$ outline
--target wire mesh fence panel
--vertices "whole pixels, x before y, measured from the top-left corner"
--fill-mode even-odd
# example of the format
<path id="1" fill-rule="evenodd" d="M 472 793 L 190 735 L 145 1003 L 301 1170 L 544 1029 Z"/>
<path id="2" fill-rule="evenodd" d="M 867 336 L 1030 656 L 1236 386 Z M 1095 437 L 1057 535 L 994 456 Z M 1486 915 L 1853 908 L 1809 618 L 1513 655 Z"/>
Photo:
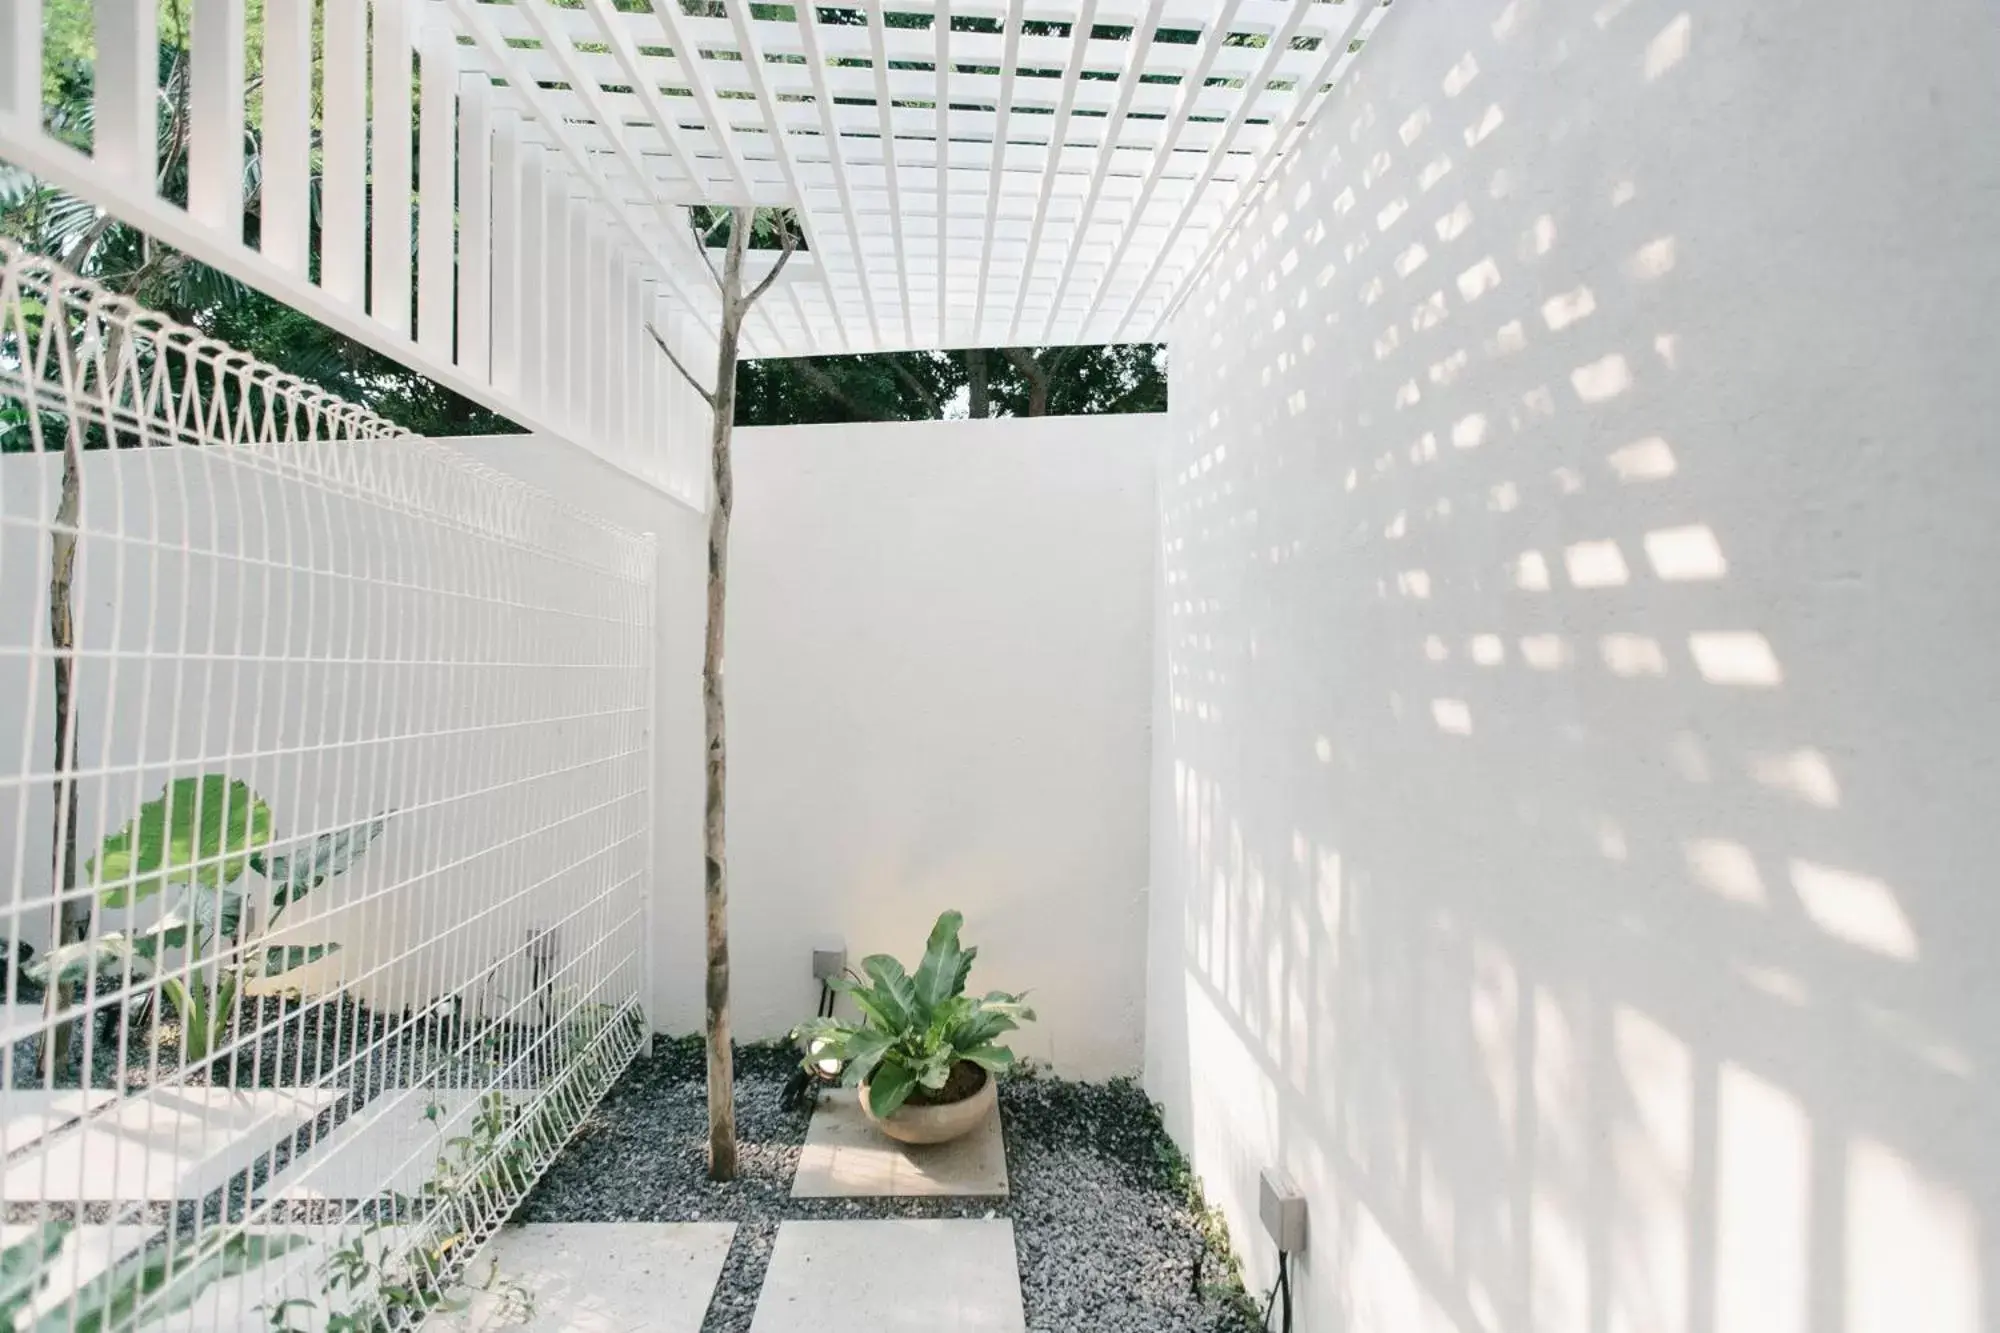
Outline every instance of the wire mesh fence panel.
<path id="1" fill-rule="evenodd" d="M 451 1296 L 460 1268 L 521 1197 L 641 1043 L 650 784 L 654 547 L 0 243 L 0 992 L 0 1328 L 371 1329 L 411 1326 Z"/>

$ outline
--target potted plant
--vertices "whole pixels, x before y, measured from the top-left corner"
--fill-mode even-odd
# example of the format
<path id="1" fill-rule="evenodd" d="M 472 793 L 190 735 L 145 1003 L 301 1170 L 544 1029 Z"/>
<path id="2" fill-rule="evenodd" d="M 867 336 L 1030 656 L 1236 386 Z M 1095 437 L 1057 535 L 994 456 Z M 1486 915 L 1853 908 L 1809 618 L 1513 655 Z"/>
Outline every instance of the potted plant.
<path id="1" fill-rule="evenodd" d="M 841 1061 L 844 1085 L 858 1088 L 863 1113 L 889 1137 L 910 1144 L 940 1144 L 969 1132 L 991 1114 L 997 1100 L 992 1074 L 1012 1066 L 1014 1054 L 995 1039 L 1035 1017 L 1019 995 L 991 991 L 981 998 L 965 995 L 965 983 L 978 950 L 960 946 L 961 913 L 949 910 L 937 918 L 922 961 L 913 976 L 893 957 L 875 954 L 862 961 L 866 978 L 840 979 L 830 984 L 854 1002 L 860 1016 L 854 1023 L 834 1017 L 817 1018 L 794 1031 L 812 1066 L 833 1058 Z"/>

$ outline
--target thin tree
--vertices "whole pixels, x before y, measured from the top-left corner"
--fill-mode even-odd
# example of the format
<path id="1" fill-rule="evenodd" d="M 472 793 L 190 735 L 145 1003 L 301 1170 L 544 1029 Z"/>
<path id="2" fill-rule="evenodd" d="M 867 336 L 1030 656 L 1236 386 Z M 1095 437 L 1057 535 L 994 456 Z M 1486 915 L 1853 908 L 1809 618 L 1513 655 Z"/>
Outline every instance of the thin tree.
<path id="1" fill-rule="evenodd" d="M 725 810 L 727 764 L 724 693 L 724 651 L 729 529 L 734 502 L 731 454 L 738 349 L 744 318 L 777 279 L 796 247 L 796 234 L 784 214 L 772 214 L 781 248 L 773 267 L 754 288 L 744 291 L 744 261 L 757 215 L 750 206 L 729 209 L 725 258 L 719 273 L 710 261 L 707 268 L 719 289 L 720 309 L 714 389 L 705 388 L 650 323 L 646 330 L 675 368 L 711 409 L 712 492 L 708 533 L 707 615 L 702 682 L 703 688 L 706 768 L 704 833 L 706 969 L 705 990 L 710 1179 L 733 1180 L 737 1166 L 730 1025 Z M 707 262 L 705 237 L 696 238 Z"/>

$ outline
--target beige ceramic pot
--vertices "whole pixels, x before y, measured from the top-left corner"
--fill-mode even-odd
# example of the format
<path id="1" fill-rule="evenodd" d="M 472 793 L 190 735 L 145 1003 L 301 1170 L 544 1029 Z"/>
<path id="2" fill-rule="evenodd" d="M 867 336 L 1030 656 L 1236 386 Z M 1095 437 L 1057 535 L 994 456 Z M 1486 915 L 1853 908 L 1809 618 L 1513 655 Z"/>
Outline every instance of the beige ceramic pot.
<path id="1" fill-rule="evenodd" d="M 981 1069 L 982 1083 L 974 1094 L 957 1102 L 941 1105 L 917 1105 L 906 1103 L 885 1119 L 877 1117 L 869 1108 L 868 1083 L 864 1082 L 859 1087 L 861 1105 L 869 1120 L 893 1140 L 912 1145 L 935 1145 L 958 1139 L 974 1129 L 995 1112 L 997 1101 L 996 1083 L 992 1076 Z"/>

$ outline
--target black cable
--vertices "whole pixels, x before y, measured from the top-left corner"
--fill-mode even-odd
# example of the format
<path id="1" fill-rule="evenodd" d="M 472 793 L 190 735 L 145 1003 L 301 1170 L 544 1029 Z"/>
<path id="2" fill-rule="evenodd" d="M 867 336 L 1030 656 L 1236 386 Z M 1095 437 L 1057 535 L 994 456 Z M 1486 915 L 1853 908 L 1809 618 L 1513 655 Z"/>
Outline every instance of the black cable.
<path id="1" fill-rule="evenodd" d="M 1272 1315 L 1279 1306 L 1281 1295 L 1283 1312 L 1282 1323 L 1283 1333 L 1290 1333 L 1292 1325 L 1292 1315 L 1289 1278 L 1289 1256 L 1281 1251 L 1279 1256 L 1277 1276 L 1265 1306 L 1261 1327 L 1265 1333 L 1270 1333 Z"/>

